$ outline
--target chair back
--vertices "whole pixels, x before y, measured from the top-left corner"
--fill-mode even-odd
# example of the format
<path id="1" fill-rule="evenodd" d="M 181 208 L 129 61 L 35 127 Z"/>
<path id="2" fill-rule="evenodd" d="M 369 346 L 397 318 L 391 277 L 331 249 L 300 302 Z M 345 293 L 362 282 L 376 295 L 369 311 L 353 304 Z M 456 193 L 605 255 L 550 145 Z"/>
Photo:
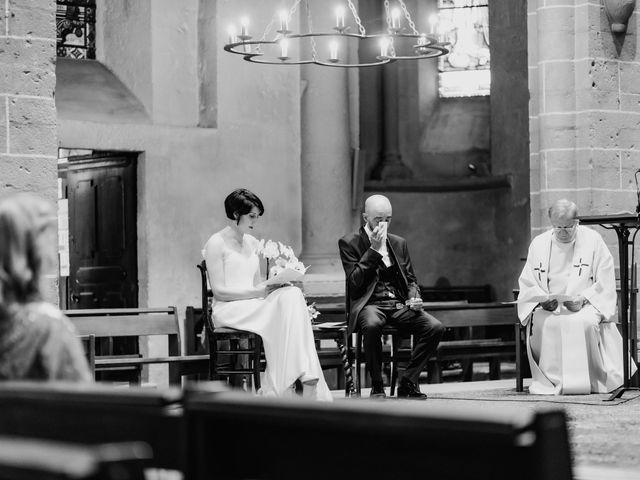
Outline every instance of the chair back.
<path id="1" fill-rule="evenodd" d="M 209 287 L 207 266 L 205 260 L 202 260 L 202 262 L 196 266 L 200 270 L 201 278 L 201 303 L 202 313 L 207 330 L 211 335 L 215 328 L 213 324 L 211 310 L 209 300 L 213 298 L 213 292 Z"/>

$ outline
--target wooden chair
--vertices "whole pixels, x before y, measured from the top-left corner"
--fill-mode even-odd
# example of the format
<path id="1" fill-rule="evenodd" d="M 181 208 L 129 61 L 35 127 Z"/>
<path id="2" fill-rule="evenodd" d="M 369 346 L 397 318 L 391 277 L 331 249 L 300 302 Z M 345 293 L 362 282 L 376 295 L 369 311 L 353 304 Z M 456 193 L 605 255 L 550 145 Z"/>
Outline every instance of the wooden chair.
<path id="1" fill-rule="evenodd" d="M 114 443 L 89 446 L 37 439 L 1 436 L 0 441 L 0 480 L 54 480 L 145 480 L 144 468 L 152 457 L 152 452 L 147 444 L 140 442 Z"/>
<path id="2" fill-rule="evenodd" d="M 381 335 L 391 337 L 391 346 L 388 359 L 383 358 L 383 363 L 389 363 L 391 368 L 390 391 L 390 395 L 394 396 L 398 376 L 397 361 L 400 342 L 403 337 L 400 333 L 397 328 L 388 325 L 384 325 Z M 356 396 L 360 396 L 362 384 L 361 373 L 363 350 L 363 336 L 359 326 L 356 326 L 356 339 L 355 348 L 353 348 L 354 354 L 355 371 L 354 376 Z M 350 297 L 348 280 L 345 285 L 345 306 L 346 324 L 349 325 L 350 307 Z M 407 334 L 403 338 L 411 338 Z M 349 351 L 353 347 L 349 345 Z M 348 339 L 351 340 L 351 334 Z"/>
<path id="3" fill-rule="evenodd" d="M 252 375 L 256 392 L 260 387 L 260 379 L 262 348 L 262 338 L 255 333 L 226 327 L 215 327 L 212 318 L 212 314 L 209 299 L 214 297 L 208 286 L 206 260 L 196 266 L 200 270 L 201 280 L 202 313 L 204 317 L 210 358 L 209 378 L 214 380 L 216 376 L 245 375 Z M 229 349 L 218 349 L 218 342 L 225 340 L 229 342 Z M 221 363 L 220 358 L 226 358 L 227 362 Z M 247 343 L 247 347 L 243 347 L 243 343 Z M 241 361 L 245 359 L 244 366 Z"/>

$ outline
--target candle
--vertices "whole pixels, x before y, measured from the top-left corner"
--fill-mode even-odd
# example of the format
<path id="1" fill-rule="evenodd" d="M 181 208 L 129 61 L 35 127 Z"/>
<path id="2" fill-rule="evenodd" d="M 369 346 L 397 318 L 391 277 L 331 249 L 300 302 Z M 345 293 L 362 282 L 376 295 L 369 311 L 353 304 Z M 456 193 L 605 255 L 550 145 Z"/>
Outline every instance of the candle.
<path id="1" fill-rule="evenodd" d="M 383 57 L 387 57 L 388 55 L 389 39 L 387 38 L 382 38 L 380 41 L 380 48 L 381 52 L 380 56 Z"/>
<path id="2" fill-rule="evenodd" d="M 284 58 L 288 57 L 288 52 L 289 42 L 287 38 L 280 40 L 279 45 L 280 43 L 281 53 L 281 57 Z"/>
<path id="3" fill-rule="evenodd" d="M 392 28 L 395 29 L 399 29 L 400 27 L 400 11 L 398 8 L 394 8 L 391 12 L 392 22 Z"/>
<path id="4" fill-rule="evenodd" d="M 287 31 L 288 29 L 288 13 L 285 11 L 281 11 L 279 15 L 280 21 L 280 31 Z"/>
<path id="5" fill-rule="evenodd" d="M 438 22 L 438 17 L 436 14 L 432 14 L 429 18 L 430 29 L 430 33 L 431 35 L 435 34 L 435 28 Z"/>
<path id="6" fill-rule="evenodd" d="M 427 40 L 426 35 L 422 34 L 418 39 L 418 45 L 425 45 L 427 44 Z"/>
<path id="7" fill-rule="evenodd" d="M 338 61 L 338 43 L 337 41 L 333 41 L 329 43 L 330 55 L 330 61 Z"/>
<path id="8" fill-rule="evenodd" d="M 340 6 L 336 7 L 335 11 L 336 19 L 336 28 L 344 28 L 345 26 L 345 9 L 344 7 L 340 5 Z"/>
<path id="9" fill-rule="evenodd" d="M 246 17 L 242 17 L 241 20 L 241 37 L 245 37 L 249 36 L 248 28 L 249 24 L 249 19 Z"/>
<path id="10" fill-rule="evenodd" d="M 229 25 L 228 30 L 227 28 L 228 36 L 228 42 L 229 44 L 236 43 L 237 41 L 235 28 L 233 25 Z"/>

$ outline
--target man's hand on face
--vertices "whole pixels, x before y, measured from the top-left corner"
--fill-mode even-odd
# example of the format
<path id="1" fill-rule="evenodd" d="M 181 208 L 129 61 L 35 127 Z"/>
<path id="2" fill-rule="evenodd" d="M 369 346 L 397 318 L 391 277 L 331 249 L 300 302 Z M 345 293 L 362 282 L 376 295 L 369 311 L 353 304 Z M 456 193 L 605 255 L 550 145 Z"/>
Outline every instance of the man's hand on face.
<path id="1" fill-rule="evenodd" d="M 554 299 L 544 302 L 540 303 L 541 307 L 545 310 L 550 311 L 554 311 L 557 309 L 558 305 L 558 301 Z"/>
<path id="2" fill-rule="evenodd" d="M 581 295 L 577 295 L 571 300 L 570 300 L 563 302 L 563 304 L 569 311 L 573 312 L 577 312 L 581 310 L 586 301 L 585 297 Z"/>
<path id="3" fill-rule="evenodd" d="M 384 228 L 378 225 L 373 229 L 370 241 L 371 241 L 371 247 L 375 250 L 379 251 L 381 249 L 384 239 Z"/>

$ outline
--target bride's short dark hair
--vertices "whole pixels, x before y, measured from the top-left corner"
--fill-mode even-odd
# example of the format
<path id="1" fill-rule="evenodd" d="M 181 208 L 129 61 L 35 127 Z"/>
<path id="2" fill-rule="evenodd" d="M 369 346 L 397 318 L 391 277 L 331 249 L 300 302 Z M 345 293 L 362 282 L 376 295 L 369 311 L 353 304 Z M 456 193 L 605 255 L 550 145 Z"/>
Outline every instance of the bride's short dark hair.
<path id="1" fill-rule="evenodd" d="M 262 202 L 255 194 L 248 190 L 243 188 L 240 188 L 235 190 L 227 196 L 224 202 L 226 215 L 230 220 L 237 220 L 236 215 L 241 216 L 250 213 L 254 207 L 258 208 L 260 215 L 263 215 L 264 209 Z"/>

